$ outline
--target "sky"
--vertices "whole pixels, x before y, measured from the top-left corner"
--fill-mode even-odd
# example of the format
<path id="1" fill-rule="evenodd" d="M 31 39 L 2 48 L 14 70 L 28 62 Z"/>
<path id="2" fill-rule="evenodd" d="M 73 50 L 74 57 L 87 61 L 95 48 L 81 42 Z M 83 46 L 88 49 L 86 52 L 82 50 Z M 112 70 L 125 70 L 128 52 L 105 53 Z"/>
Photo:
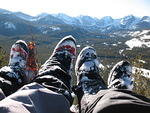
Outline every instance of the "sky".
<path id="1" fill-rule="evenodd" d="M 73 17 L 81 15 L 86 15 L 99 18 L 106 16 L 111 16 L 114 18 L 119 18 L 132 14 L 136 16 L 142 17 L 143 16 L 150 16 L 150 0 L 0 0 L 0 8 L 16 12 L 16 11 L 20 11 L 27 14 L 34 16 L 35 16 L 41 13 L 46 13 L 53 14 L 60 13 L 64 13 L 70 16 L 74 16 Z"/>

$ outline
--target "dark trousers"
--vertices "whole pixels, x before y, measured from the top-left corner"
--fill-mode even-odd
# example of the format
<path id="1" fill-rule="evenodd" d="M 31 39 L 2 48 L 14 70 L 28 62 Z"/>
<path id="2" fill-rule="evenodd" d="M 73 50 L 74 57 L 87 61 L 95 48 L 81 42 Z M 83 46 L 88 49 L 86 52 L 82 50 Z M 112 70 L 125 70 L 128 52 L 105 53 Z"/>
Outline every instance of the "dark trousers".
<path id="1" fill-rule="evenodd" d="M 105 89 L 100 91 L 96 94 L 94 95 L 90 95 L 84 94 L 81 100 L 81 113 L 150 113 L 150 99 L 146 98 L 146 97 L 139 95 L 133 92 L 128 90 L 114 89 Z"/>
<path id="2" fill-rule="evenodd" d="M 0 101 L 0 113 L 11 113 L 9 112 L 18 113 L 64 113 L 70 113 L 70 107 L 72 102 L 71 91 L 71 87 L 70 83 L 71 77 L 65 69 L 62 64 L 56 61 L 51 61 L 53 62 L 49 62 L 43 66 L 39 72 L 38 76 L 34 79 L 33 79 L 32 83 L 29 84 L 24 86 L 20 89 L 14 93 L 9 96 L 5 98 Z M 11 83 L 11 78 L 9 78 L 9 79 Z M 9 73 L 8 71 L 7 75 Z M 3 81 L 2 84 L 4 83 Z M 10 90 L 11 92 L 11 87 Z"/>

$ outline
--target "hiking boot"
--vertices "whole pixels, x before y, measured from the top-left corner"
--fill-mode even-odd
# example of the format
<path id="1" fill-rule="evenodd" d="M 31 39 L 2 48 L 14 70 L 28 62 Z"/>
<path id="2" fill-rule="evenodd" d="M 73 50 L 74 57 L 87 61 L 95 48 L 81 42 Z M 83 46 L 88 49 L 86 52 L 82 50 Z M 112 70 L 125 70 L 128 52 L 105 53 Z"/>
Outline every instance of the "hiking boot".
<path id="1" fill-rule="evenodd" d="M 72 64 L 74 57 L 75 59 L 76 51 L 76 43 L 75 39 L 71 36 L 67 36 L 65 37 L 61 40 L 59 42 L 56 46 L 52 54 L 48 60 L 44 63 L 39 71 L 39 73 L 43 73 L 41 72 L 48 70 L 46 69 L 53 67 L 51 66 L 56 66 L 52 68 L 61 68 L 66 72 L 69 74 L 70 74 L 72 67 L 73 64 Z"/>
<path id="2" fill-rule="evenodd" d="M 18 40 L 14 45 L 13 43 L 10 53 L 9 65 L 7 66 L 2 67 L 0 70 L 0 80 L 1 88 L 5 94 L 7 96 L 15 92 L 16 91 L 25 84 L 27 83 L 27 77 L 25 73 L 26 66 L 28 55 L 28 49 L 27 45 L 24 41 L 20 40 Z"/>
<path id="3" fill-rule="evenodd" d="M 108 88 L 114 88 L 123 89 L 127 89 L 132 90 L 133 86 L 133 78 L 131 77 L 132 73 L 132 68 L 131 64 L 127 61 L 121 61 L 117 63 L 110 72 L 108 79 Z"/>
<path id="4" fill-rule="evenodd" d="M 106 88 L 105 84 L 103 80 L 99 74 L 99 64 L 100 64 L 98 60 L 97 59 L 97 55 L 95 49 L 89 46 L 90 47 L 86 47 L 82 49 L 77 58 L 76 64 L 75 67 L 75 71 L 77 78 L 77 83 L 80 88 L 81 86 L 84 93 L 93 94 L 97 93 L 100 90 Z"/>
<path id="5" fill-rule="evenodd" d="M 19 40 L 14 44 L 12 45 L 11 49 L 9 62 L 9 66 L 18 67 L 24 69 L 26 68 L 26 65 L 29 51 L 28 50 L 27 43 L 26 45 L 25 41 L 21 40 Z"/>
<path id="6" fill-rule="evenodd" d="M 73 64 L 73 59 L 75 58 L 76 52 L 76 43 L 75 39 L 71 36 L 67 36 L 65 37 L 61 40 L 60 41 L 56 46 L 52 54 L 48 60 L 42 65 L 40 70 L 39 71 L 38 75 L 40 76 L 49 75 L 53 76 L 60 80 L 70 89 L 71 87 L 71 77 L 72 79 L 71 75 Z"/>

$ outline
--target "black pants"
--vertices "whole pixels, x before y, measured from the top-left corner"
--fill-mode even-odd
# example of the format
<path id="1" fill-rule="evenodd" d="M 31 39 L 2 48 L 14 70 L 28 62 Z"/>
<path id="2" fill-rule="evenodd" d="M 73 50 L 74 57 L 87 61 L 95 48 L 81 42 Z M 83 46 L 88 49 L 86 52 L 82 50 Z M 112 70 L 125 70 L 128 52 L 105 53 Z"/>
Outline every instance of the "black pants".
<path id="1" fill-rule="evenodd" d="M 100 91 L 95 95 L 90 95 L 84 94 L 81 100 L 81 113 L 150 113 L 150 99 L 149 99 L 145 97 L 132 92 L 132 91 L 127 90 L 115 89 L 105 89 Z"/>
<path id="2" fill-rule="evenodd" d="M 24 86 L 20 89 L 14 93 L 4 99 L 3 98 L 0 102 L 0 113 L 11 113 L 9 112 L 18 113 L 43 113 L 70 113 L 70 108 L 72 101 L 71 93 L 70 86 L 71 88 L 70 81 L 71 77 L 59 62 L 49 62 L 48 64 L 41 68 L 41 69 L 38 76 L 29 84 Z"/>
<path id="3" fill-rule="evenodd" d="M 66 68 L 62 65 L 63 63 L 58 61 L 55 57 L 53 59 L 49 59 L 41 68 L 38 75 L 30 82 L 35 82 L 40 84 L 45 87 L 57 93 L 61 93 L 62 94 L 68 99 L 70 103 L 72 103 L 71 90 L 71 82 L 70 84 L 71 78 L 71 74 L 70 76 Z M 14 71 L 14 69 L 6 71 L 7 68 L 13 68 L 8 66 L 6 69 L 0 69 L 0 87 L 6 96 L 7 96 L 15 92 L 20 88 L 27 83 L 23 78 L 22 81 L 24 82 L 20 83 L 17 83 L 18 79 L 16 79 L 12 77 L 7 76 L 7 75 L 16 76 L 23 76 L 25 75 L 19 73 L 23 73 L 22 70 L 18 70 Z"/>

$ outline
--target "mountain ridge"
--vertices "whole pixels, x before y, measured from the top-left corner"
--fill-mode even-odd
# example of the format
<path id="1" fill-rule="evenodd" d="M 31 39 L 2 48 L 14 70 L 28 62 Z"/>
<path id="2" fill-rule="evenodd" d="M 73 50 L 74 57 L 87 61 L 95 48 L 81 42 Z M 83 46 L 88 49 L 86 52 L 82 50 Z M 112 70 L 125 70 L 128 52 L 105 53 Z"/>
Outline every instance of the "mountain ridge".
<path id="1" fill-rule="evenodd" d="M 76 17 L 72 17 L 62 13 L 54 14 L 43 13 L 37 16 L 31 16 L 27 14 L 25 14 L 21 12 L 12 12 L 4 9 L 0 9 L 0 18 L 1 16 L 0 23 L 0 30 L 1 28 L 0 34 L 3 35 L 24 35 L 30 32 L 32 33 L 45 35 L 49 35 L 57 33 L 63 34 L 63 33 L 67 35 L 67 34 L 83 30 L 86 36 L 88 36 L 87 35 L 96 37 L 96 35 L 94 34 L 101 33 L 112 33 L 118 31 L 132 31 L 150 29 L 150 18 L 149 16 L 137 17 L 133 15 L 129 15 L 121 18 L 115 19 L 114 19 L 110 16 L 106 16 L 100 19 L 95 17 L 81 15 Z M 24 31 L 20 30 L 24 24 Z M 80 35 L 83 36 L 83 34 Z"/>

